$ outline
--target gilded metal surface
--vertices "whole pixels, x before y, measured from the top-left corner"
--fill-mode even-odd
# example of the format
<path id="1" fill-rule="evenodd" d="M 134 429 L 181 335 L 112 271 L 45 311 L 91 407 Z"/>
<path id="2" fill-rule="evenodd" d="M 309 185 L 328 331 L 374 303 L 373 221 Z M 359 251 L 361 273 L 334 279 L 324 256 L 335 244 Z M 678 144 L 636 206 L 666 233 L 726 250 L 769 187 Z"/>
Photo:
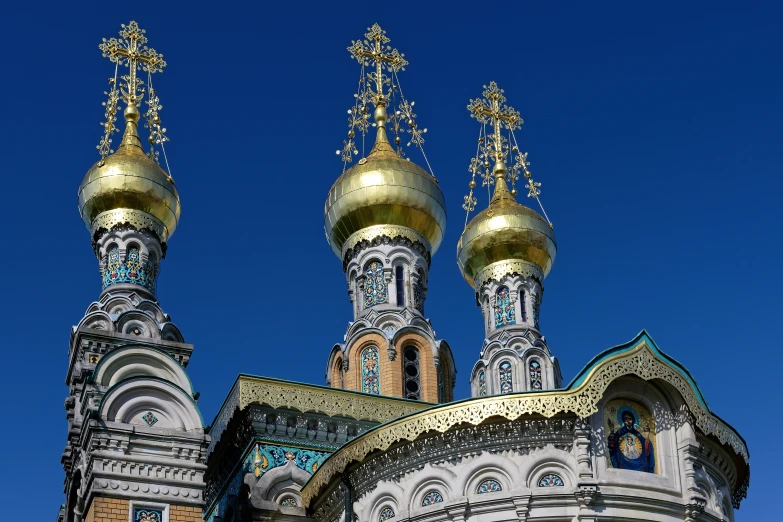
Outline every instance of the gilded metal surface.
<path id="1" fill-rule="evenodd" d="M 376 151 L 370 154 L 364 164 L 358 164 L 345 171 L 334 183 L 329 193 L 325 206 L 325 232 L 335 254 L 340 258 L 343 246 L 350 236 L 365 228 L 380 225 L 392 225 L 410 228 L 425 237 L 435 253 L 442 241 L 446 225 L 446 213 L 444 197 L 435 179 L 416 164 L 399 158 L 385 140 L 381 142 L 379 129 L 379 141 L 376 145 Z"/>
<path id="2" fill-rule="evenodd" d="M 355 462 L 362 462 L 371 452 L 387 450 L 395 442 L 406 440 L 411 441 L 428 431 L 433 430 L 443 433 L 452 428 L 466 423 L 477 425 L 491 418 L 500 416 L 512 421 L 523 415 L 536 414 L 551 417 L 559 413 L 572 412 L 585 419 L 598 411 L 598 404 L 611 381 L 625 375 L 636 375 L 645 380 L 660 379 L 674 386 L 683 397 L 698 426 L 705 434 L 713 435 L 723 444 L 727 444 L 748 463 L 749 459 L 747 447 L 734 430 L 703 407 L 690 383 L 681 374 L 657 357 L 643 340 L 634 349 L 608 358 L 595 366 L 587 377 L 576 388 L 542 393 L 520 393 L 477 398 L 436 407 L 381 426 L 351 441 L 334 453 L 316 472 L 302 490 L 301 494 L 304 505 L 308 506 L 323 488 Z"/>
<path id="3" fill-rule="evenodd" d="M 164 227 L 160 238 L 164 243 L 175 231 L 180 216 L 181 208 L 178 192 L 173 182 L 160 166 L 144 154 L 140 147 L 122 145 L 116 153 L 97 163 L 86 174 L 79 189 L 78 198 L 79 211 L 86 226 L 91 230 L 93 221 L 102 213 L 120 209 L 126 209 L 144 212 L 161 222 Z M 122 224 L 122 220 L 112 224 Z M 118 219 L 123 215 L 117 213 Z"/>
<path id="4" fill-rule="evenodd" d="M 473 218 L 463 232 L 457 246 L 457 263 L 465 279 L 471 286 L 475 286 L 477 276 L 490 265 L 505 261 L 519 261 L 532 263 L 539 266 L 544 277 L 548 274 L 554 262 L 556 254 L 556 243 L 553 229 L 549 225 L 538 213 L 509 199 L 492 202 L 492 204 Z"/>
<path id="5" fill-rule="evenodd" d="M 474 285 L 476 289 L 480 289 L 484 284 L 490 281 L 500 282 L 507 275 L 517 274 L 527 278 L 531 277 L 543 282 L 544 276 L 540 267 L 530 262 L 518 260 L 506 260 L 491 264 L 481 270 L 476 276 L 474 280 Z"/>
<path id="6" fill-rule="evenodd" d="M 378 237 L 388 237 L 392 239 L 400 237 L 408 239 L 413 242 L 418 242 L 424 245 L 429 252 L 430 250 L 430 245 L 428 240 L 422 235 L 408 227 L 389 225 L 378 225 L 370 227 L 364 228 L 350 236 L 343 245 L 341 256 L 344 258 L 348 250 L 352 249 L 359 243 L 363 241 L 371 242 Z"/>

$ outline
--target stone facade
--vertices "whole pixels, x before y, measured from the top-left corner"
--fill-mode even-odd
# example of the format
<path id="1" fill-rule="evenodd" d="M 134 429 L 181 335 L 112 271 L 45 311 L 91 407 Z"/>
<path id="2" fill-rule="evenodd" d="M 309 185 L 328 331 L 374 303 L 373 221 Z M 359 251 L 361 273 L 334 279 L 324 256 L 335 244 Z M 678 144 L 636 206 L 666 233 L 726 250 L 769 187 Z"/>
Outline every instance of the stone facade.
<path id="1" fill-rule="evenodd" d="M 561 387 L 562 381 L 559 363 L 552 353 L 539 329 L 539 314 L 543 293 L 541 277 L 505 274 L 499 280 L 491 279 L 484 282 L 477 293 L 477 301 L 482 311 L 486 336 L 478 360 L 470 373 L 471 393 L 473 397 L 524 391 L 550 390 Z"/>
<path id="2" fill-rule="evenodd" d="M 138 273 L 125 273 L 120 281 L 105 285 L 98 301 L 91 304 L 71 335 L 67 381 L 70 393 L 65 402 L 69 438 L 61 460 L 65 471 L 66 504 L 59 517 L 66 522 L 78 522 L 85 519 L 104 520 L 103 506 L 109 501 L 113 506 L 108 514 L 115 515 L 124 501 L 126 521 L 129 502 L 146 502 L 161 506 L 178 506 L 200 513 L 204 503 L 203 494 L 206 450 L 209 439 L 205 434 L 195 392 L 186 371 L 193 347 L 185 342 L 179 330 L 154 298 L 154 279 L 141 279 Z M 104 281 L 111 251 L 118 253 L 121 264 L 133 250 L 140 266 L 152 259 L 157 260 L 150 274 L 157 275 L 157 262 L 165 250 L 154 233 L 123 225 L 98 232 L 95 243 Z M 137 263 L 127 269 L 137 270 Z"/>
<path id="3" fill-rule="evenodd" d="M 335 345 L 327 362 L 326 379 L 328 385 L 339 388 L 437 403 L 453 400 L 453 389 L 456 382 L 456 368 L 448 343 L 437 338 L 430 322 L 424 315 L 424 304 L 428 290 L 427 281 L 430 262 L 429 251 L 425 240 L 413 241 L 406 237 L 394 237 L 381 236 L 368 240 L 356 241 L 349 239 L 344 250 L 344 262 L 349 294 L 353 307 L 354 320 L 350 323 L 342 343 Z M 416 233 L 411 230 L 408 235 L 416 238 Z"/>

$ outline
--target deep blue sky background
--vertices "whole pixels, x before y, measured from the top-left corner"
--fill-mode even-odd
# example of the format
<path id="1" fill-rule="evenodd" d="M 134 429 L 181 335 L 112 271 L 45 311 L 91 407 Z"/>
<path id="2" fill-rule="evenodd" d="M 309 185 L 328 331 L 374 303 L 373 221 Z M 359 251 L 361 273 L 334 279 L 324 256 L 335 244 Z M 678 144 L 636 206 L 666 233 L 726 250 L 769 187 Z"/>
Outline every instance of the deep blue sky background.
<path id="1" fill-rule="evenodd" d="M 478 129 L 464 107 L 491 80 L 497 81 L 527 122 L 517 136 L 530 158 L 558 237 L 558 258 L 547 281 L 541 326 L 568 382 L 592 356 L 647 329 L 662 349 L 690 368 L 713 410 L 739 430 L 748 442 L 752 458 L 751 489 L 736 520 L 768 519 L 779 478 L 780 322 L 781 130 L 781 8 L 775 2 L 542 5 L 519 1 L 491 10 L 485 2 L 443 4 L 360 3 L 316 6 L 296 2 L 165 6 L 115 3 L 4 6 L 0 40 L 3 49 L 2 204 L 3 341 L 5 368 L 0 391 L 5 400 L 4 472 L 0 477 L 4 519 L 53 520 L 63 497 L 60 457 L 67 433 L 63 407 L 69 331 L 101 291 L 97 265 L 76 207 L 77 185 L 97 157 L 104 88 L 114 68 L 96 49 L 102 37 L 116 36 L 121 24 L 135 18 L 170 65 L 155 81 L 164 106 L 162 117 L 172 139 L 167 149 L 183 203 L 183 215 L 159 277 L 159 300 L 196 350 L 189 369 L 206 423 L 210 423 L 238 372 L 323 384 L 326 358 L 352 318 L 340 264 L 324 240 L 322 214 L 325 194 L 342 169 L 337 155 L 360 69 L 344 49 L 377 20 L 411 63 L 401 79 L 407 98 L 415 100 L 421 126 L 429 127 L 425 149 L 447 199 L 450 222 L 444 244 L 433 260 L 427 311 L 440 337 L 449 340 L 458 363 L 457 398 L 468 396 L 467 378 L 483 339 L 481 315 L 455 264 L 455 247 L 464 218 L 461 206 Z"/>

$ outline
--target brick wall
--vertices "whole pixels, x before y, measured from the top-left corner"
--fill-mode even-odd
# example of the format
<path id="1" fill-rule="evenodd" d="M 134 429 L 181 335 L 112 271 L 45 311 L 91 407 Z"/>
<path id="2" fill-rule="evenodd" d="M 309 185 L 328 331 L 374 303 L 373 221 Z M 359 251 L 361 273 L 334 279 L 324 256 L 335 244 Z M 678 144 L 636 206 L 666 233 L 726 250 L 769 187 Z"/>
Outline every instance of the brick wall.
<path id="1" fill-rule="evenodd" d="M 129 518 L 129 501 L 120 499 L 101 497 L 95 497 L 92 502 L 84 521 L 87 522 L 110 522 L 117 521 L 128 522 Z M 169 522 L 202 522 L 202 509 L 198 507 L 170 505 L 169 512 Z"/>
<path id="2" fill-rule="evenodd" d="M 202 522 L 202 509 L 198 507 L 182 506 L 172 505 L 170 508 L 170 514 L 169 518 L 170 522 Z"/>
<path id="3" fill-rule="evenodd" d="M 85 518 L 85 522 L 121 521 L 127 522 L 129 515 L 129 505 L 128 500 L 100 497 L 95 497 L 92 502 Z"/>

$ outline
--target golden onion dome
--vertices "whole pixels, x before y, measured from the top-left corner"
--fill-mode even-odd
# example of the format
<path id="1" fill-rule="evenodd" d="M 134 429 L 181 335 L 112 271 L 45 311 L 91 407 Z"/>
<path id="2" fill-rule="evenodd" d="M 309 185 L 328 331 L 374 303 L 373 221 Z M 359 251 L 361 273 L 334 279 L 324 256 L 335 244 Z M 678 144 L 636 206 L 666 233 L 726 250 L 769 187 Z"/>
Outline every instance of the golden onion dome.
<path id="1" fill-rule="evenodd" d="M 425 239 L 433 254 L 442 242 L 447 220 L 444 196 L 435 178 L 413 162 L 400 158 L 389 143 L 383 126 L 379 124 L 377 140 L 370 154 L 342 174 L 331 187 L 325 205 L 325 232 L 335 254 L 341 258 L 347 241 L 357 232 L 365 231 L 353 237 L 351 245 L 359 238 L 368 239 L 383 235 L 394 235 L 412 230 L 416 239 Z"/>
<path id="2" fill-rule="evenodd" d="M 79 211 L 85 224 L 93 233 L 100 228 L 108 229 L 117 224 L 129 223 L 139 228 L 148 228 L 156 232 L 163 243 L 174 233 L 179 220 L 181 209 L 180 199 L 172 178 L 153 160 L 144 153 L 138 134 L 137 125 L 139 114 L 135 106 L 130 106 L 125 110 L 126 126 L 122 141 L 116 152 L 95 164 L 87 173 L 81 183 L 78 194 Z"/>
<path id="3" fill-rule="evenodd" d="M 457 263 L 466 281 L 474 288 L 478 288 L 487 281 L 491 279 L 499 280 L 505 275 L 516 273 L 527 276 L 536 276 L 543 279 L 551 270 L 556 254 L 556 243 L 553 228 L 537 212 L 516 202 L 507 189 L 504 177 L 498 176 L 496 180 L 496 189 L 491 203 L 486 209 L 476 215 L 467 225 L 461 236 L 457 246 Z"/>

